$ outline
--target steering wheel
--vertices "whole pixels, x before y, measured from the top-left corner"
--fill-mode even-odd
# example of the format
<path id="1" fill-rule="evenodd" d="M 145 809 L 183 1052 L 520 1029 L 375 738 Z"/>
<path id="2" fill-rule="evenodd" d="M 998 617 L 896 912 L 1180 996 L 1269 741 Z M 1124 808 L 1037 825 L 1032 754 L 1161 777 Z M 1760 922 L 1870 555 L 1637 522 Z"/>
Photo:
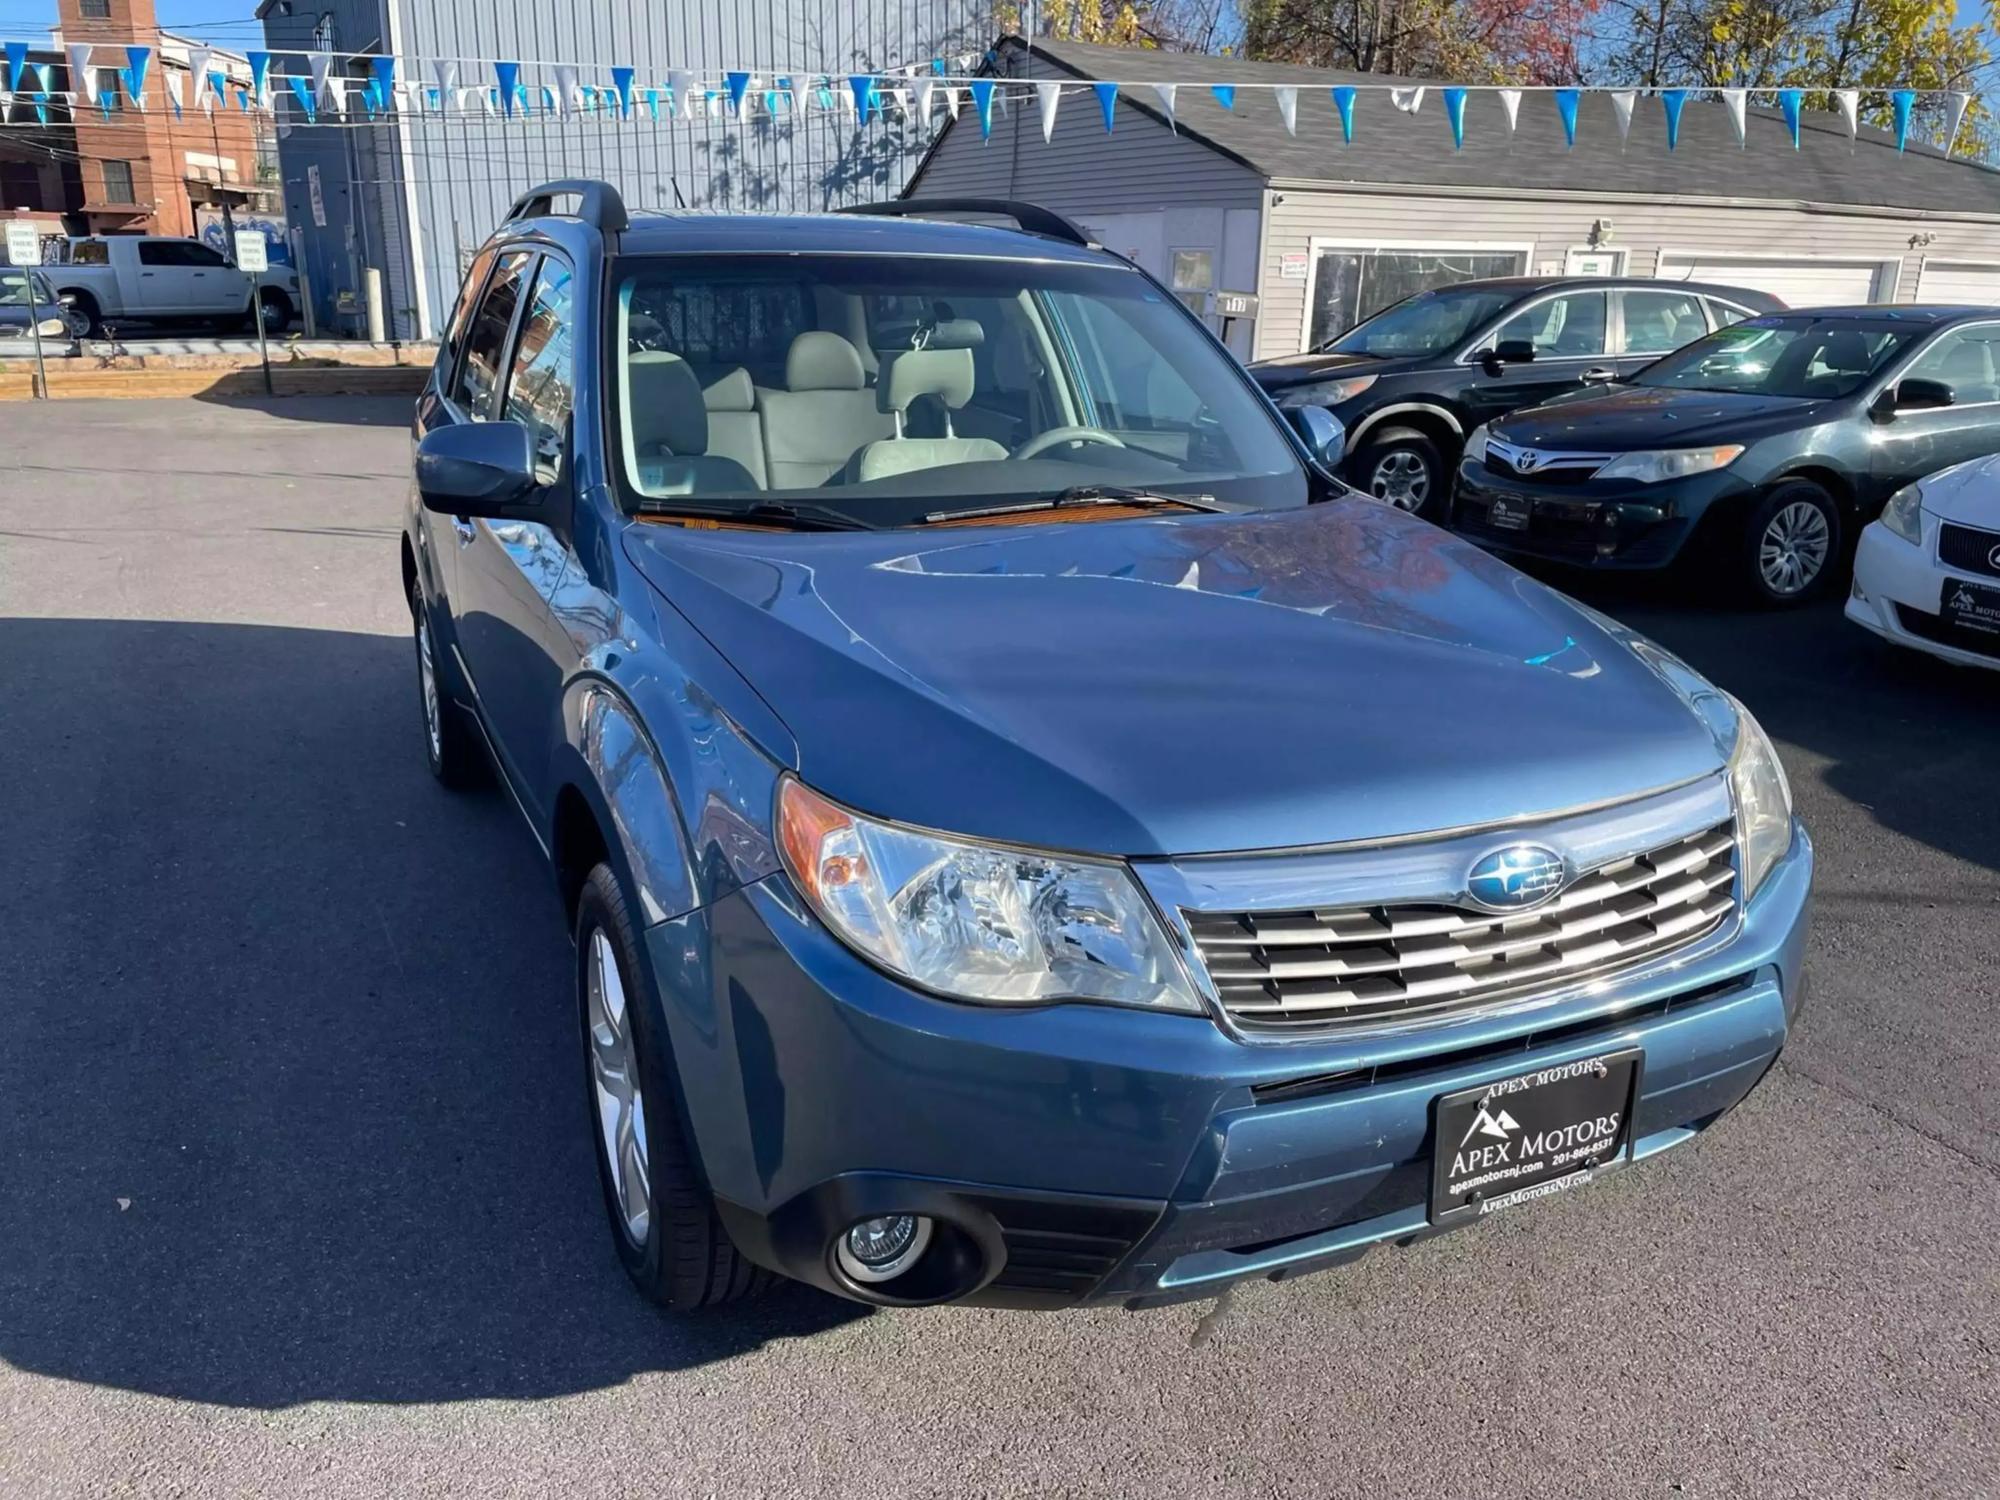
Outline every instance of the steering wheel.
<path id="1" fill-rule="evenodd" d="M 1009 456 L 1015 460 L 1024 460 L 1039 456 L 1050 448 L 1069 443 L 1093 443 L 1120 448 L 1128 446 L 1120 438 L 1099 428 L 1081 425 L 1066 425 L 1050 429 L 1028 440 Z"/>

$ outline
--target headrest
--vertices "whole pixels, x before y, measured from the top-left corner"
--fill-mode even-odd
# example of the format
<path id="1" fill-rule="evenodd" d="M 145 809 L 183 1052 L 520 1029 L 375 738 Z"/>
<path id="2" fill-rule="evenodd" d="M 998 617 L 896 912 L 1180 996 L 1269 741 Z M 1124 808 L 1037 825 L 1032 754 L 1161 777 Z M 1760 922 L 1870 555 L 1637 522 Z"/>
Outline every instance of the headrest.
<path id="1" fill-rule="evenodd" d="M 849 341 L 837 334 L 821 331 L 809 331 L 800 334 L 792 341 L 787 357 L 785 375 L 787 388 L 792 392 L 821 390 L 862 390 L 865 385 L 865 374 L 859 353 Z"/>
<path id="2" fill-rule="evenodd" d="M 710 412 L 749 412 L 755 410 L 755 386 L 749 372 L 740 366 L 709 383 L 703 392 L 703 402 Z"/>
<path id="3" fill-rule="evenodd" d="M 635 448 L 644 454 L 660 448 L 674 455 L 698 455 L 707 451 L 708 425 L 700 384 L 691 366 L 678 355 L 664 351 L 642 351 L 628 356 L 628 420 Z"/>
<path id="4" fill-rule="evenodd" d="M 1827 336 L 1818 361 L 1829 370 L 1842 373 L 1866 373 L 1871 367 L 1870 353 L 1867 340 L 1860 332 L 1850 329 L 1834 331 Z"/>
<path id="5" fill-rule="evenodd" d="M 950 410 L 963 408 L 973 395 L 975 379 L 973 358 L 970 349 L 925 349 L 904 351 L 887 364 L 878 397 L 882 409 L 907 413 L 915 400 L 924 395 L 938 396 Z"/>
<path id="6" fill-rule="evenodd" d="M 1942 363 L 1946 371 L 1954 377 L 1990 381 L 1994 374 L 1990 345 L 1964 340 L 1948 352 Z"/>

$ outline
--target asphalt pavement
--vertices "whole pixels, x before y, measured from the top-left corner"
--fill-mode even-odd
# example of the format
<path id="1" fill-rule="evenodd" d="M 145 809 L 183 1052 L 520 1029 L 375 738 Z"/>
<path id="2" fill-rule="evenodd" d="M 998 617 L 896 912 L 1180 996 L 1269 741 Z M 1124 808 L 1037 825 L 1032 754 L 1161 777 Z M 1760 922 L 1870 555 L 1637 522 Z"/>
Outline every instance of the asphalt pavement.
<path id="1" fill-rule="evenodd" d="M 1808 1009 L 1780 1065 L 1753 1099 L 1702 1138 L 1650 1164 L 1465 1232 L 1286 1285 L 1254 1284 L 1197 1340 L 1206 1304 L 1150 1313 L 870 1312 L 796 1288 L 721 1314 L 675 1319 L 640 1302 L 614 1260 L 594 1179 L 563 925 L 531 840 L 497 792 L 455 798 L 425 774 L 395 539 L 408 459 L 405 402 L 65 402 L 16 412 L 0 466 L 0 1495 L 1010 1494 L 1931 1496 L 2000 1494 L 2000 681 L 1892 653 L 1825 608 L 1747 615 L 1698 599 L 1696 582 L 1586 592 L 1742 696 L 1778 740 L 1821 857 Z"/>

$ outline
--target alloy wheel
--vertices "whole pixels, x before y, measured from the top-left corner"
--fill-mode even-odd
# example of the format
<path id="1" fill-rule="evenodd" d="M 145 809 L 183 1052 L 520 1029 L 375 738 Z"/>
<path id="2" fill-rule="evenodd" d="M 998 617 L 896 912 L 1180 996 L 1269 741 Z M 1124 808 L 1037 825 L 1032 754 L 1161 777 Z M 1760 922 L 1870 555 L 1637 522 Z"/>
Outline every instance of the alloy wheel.
<path id="1" fill-rule="evenodd" d="M 1428 498 L 1431 487 L 1431 474 L 1428 466 L 1420 455 L 1408 449 L 1397 449 L 1385 454 L 1375 465 L 1370 475 L 1368 489 L 1373 496 L 1403 510 L 1414 512 L 1420 510 Z"/>
<path id="2" fill-rule="evenodd" d="M 420 605 L 416 629 L 420 674 L 421 698 L 428 744 L 434 762 L 442 760 L 443 748 L 441 708 L 428 623 L 422 614 Z"/>
<path id="3" fill-rule="evenodd" d="M 591 1068 L 602 1142 L 613 1181 L 620 1225 L 635 1247 L 647 1242 L 652 1204 L 644 1106 L 625 990 L 609 938 L 601 927 L 590 932 L 586 965 L 586 997 Z"/>
<path id="4" fill-rule="evenodd" d="M 1759 542 L 1758 566 L 1764 582 L 1774 594 L 1787 598 L 1803 592 L 1817 579 L 1825 565 L 1831 549 L 1831 528 L 1821 508 L 1803 499 L 1783 506 L 1768 520 Z"/>

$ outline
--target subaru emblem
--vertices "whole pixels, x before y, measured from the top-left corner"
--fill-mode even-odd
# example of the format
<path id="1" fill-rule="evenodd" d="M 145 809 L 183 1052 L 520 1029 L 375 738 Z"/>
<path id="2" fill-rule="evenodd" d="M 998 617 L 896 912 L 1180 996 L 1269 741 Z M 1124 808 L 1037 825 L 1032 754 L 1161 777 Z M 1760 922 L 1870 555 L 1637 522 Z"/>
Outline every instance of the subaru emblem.
<path id="1" fill-rule="evenodd" d="M 1513 460 L 1514 468 L 1521 473 L 1528 473 L 1540 466 L 1543 456 L 1531 449 L 1517 450 Z"/>
<path id="2" fill-rule="evenodd" d="M 1554 897 L 1566 885 L 1567 867 L 1561 855 L 1543 846 L 1524 843 L 1507 846 L 1489 853 L 1471 865 L 1466 884 L 1467 895 L 1474 905 L 1496 912 L 1516 912 L 1532 908 Z"/>

